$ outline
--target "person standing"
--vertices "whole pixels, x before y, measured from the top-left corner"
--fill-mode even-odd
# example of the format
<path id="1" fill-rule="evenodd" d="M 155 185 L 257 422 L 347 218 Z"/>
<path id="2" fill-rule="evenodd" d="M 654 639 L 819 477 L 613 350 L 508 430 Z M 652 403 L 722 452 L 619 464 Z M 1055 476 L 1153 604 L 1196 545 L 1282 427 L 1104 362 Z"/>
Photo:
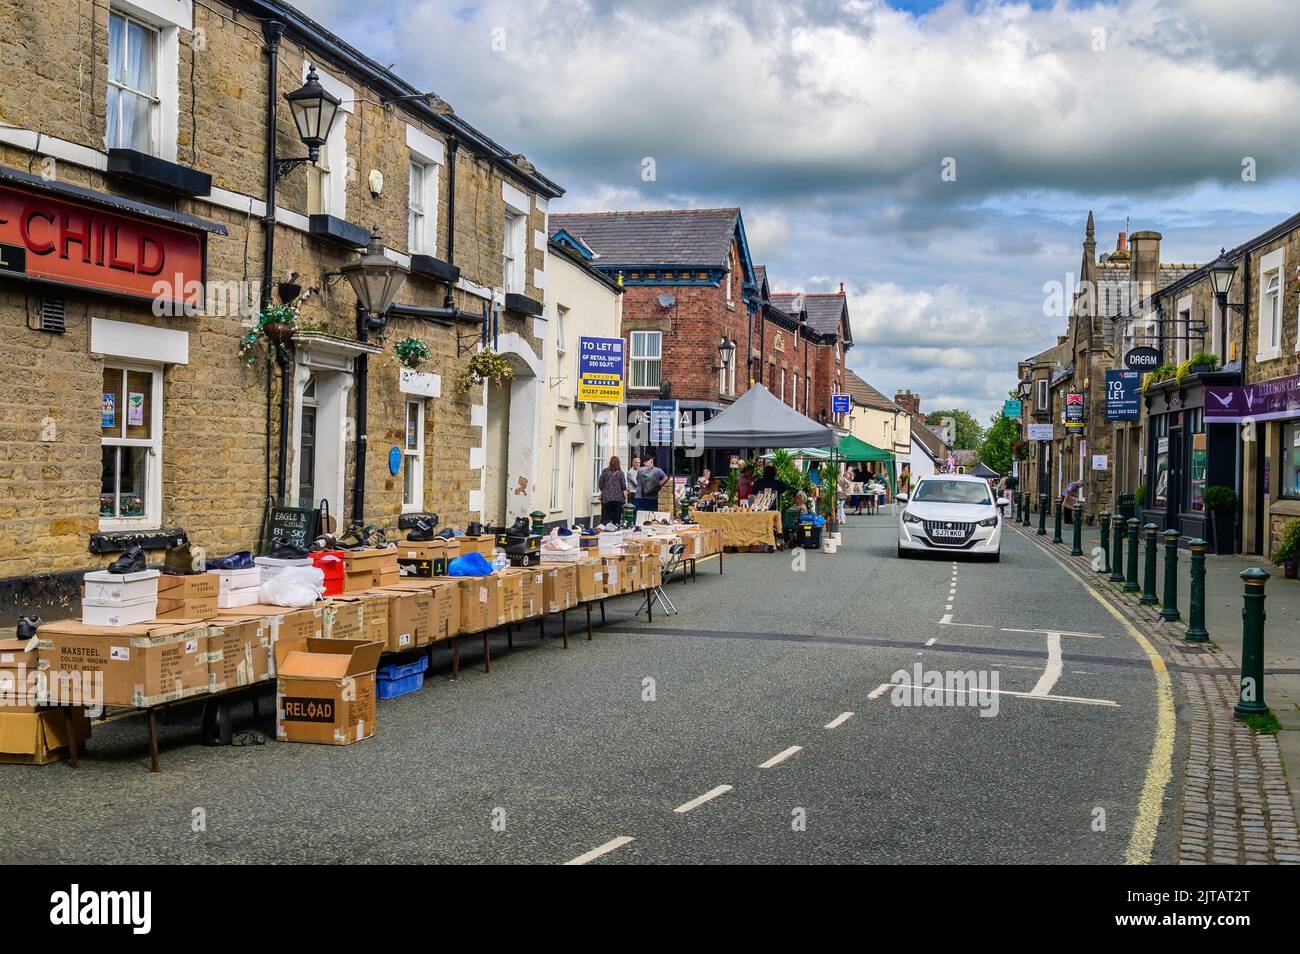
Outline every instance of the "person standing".
<path id="1" fill-rule="evenodd" d="M 753 469 L 752 465 L 746 464 L 741 470 L 738 476 L 737 485 L 737 501 L 742 505 L 748 500 L 752 493 L 753 481 Z"/>
<path id="2" fill-rule="evenodd" d="M 659 490 L 666 480 L 668 475 L 659 467 L 653 458 L 646 458 L 643 464 L 637 472 L 634 493 L 634 504 L 637 511 L 657 511 Z"/>
<path id="3" fill-rule="evenodd" d="M 611 456 L 607 466 L 598 477 L 598 491 L 601 503 L 601 524 L 618 524 L 627 498 L 628 487 L 626 475 L 617 456 Z"/>
<path id="4" fill-rule="evenodd" d="M 629 467 L 625 474 L 628 491 L 626 502 L 632 501 L 636 491 L 636 480 L 637 472 L 640 468 L 641 458 L 634 456 L 630 458 Z"/>
<path id="5" fill-rule="evenodd" d="M 1063 495 L 1063 505 L 1065 509 L 1066 522 L 1072 525 L 1075 518 L 1080 500 L 1083 484 L 1081 480 L 1075 479 L 1066 486 Z"/>

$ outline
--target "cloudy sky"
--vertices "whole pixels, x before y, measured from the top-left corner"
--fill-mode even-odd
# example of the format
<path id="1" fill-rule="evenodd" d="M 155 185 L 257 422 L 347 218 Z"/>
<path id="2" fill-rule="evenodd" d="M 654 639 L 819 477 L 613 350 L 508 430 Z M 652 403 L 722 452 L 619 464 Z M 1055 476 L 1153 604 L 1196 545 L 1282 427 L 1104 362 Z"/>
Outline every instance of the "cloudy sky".
<path id="1" fill-rule="evenodd" d="M 1086 214 L 1095 211 L 1099 250 L 1108 250 L 1122 228 L 1159 230 L 1167 262 L 1202 262 L 1295 212 L 1300 160 L 1300 22 L 1292 0 L 1137 0 L 1105 3 L 887 2 L 875 0 L 495 2 L 298 0 L 304 10 L 419 87 L 437 91 L 467 120 L 531 162 L 568 190 L 557 211 L 741 205 L 755 261 L 767 264 L 776 290 L 848 288 L 856 342 L 849 363 L 882 392 L 907 386 L 923 394 L 923 409 L 957 405 L 985 420 L 1015 381 L 1015 361 L 1050 345 L 1064 321 L 1044 314 L 1044 283 L 1067 281 L 1078 269 Z M 654 182 L 641 177 L 646 157 L 654 159 Z"/>

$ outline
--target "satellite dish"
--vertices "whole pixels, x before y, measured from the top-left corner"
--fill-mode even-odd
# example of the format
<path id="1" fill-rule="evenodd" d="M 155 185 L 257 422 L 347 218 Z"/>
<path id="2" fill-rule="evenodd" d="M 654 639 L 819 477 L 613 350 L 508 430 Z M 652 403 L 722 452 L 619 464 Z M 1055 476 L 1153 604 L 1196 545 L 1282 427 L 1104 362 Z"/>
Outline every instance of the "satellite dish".
<path id="1" fill-rule="evenodd" d="M 658 302 L 662 308 L 666 309 L 672 307 L 676 302 L 676 298 L 671 294 L 666 292 L 658 295 Z"/>

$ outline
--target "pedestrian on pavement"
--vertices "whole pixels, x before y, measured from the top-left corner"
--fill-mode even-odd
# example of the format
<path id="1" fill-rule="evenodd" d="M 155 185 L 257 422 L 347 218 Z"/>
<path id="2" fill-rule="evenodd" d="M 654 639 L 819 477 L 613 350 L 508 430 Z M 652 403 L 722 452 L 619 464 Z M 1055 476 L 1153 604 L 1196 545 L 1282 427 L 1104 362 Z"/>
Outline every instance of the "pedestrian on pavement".
<path id="1" fill-rule="evenodd" d="M 598 480 L 598 491 L 601 502 L 601 524 L 617 524 L 620 519 L 623 506 L 627 499 L 628 487 L 626 475 L 617 456 L 611 456 L 607 466 L 600 474 Z"/>
<path id="2" fill-rule="evenodd" d="M 748 500 L 752 493 L 754 478 L 753 466 L 749 464 L 745 464 L 738 475 L 737 488 L 737 497 L 738 503 L 743 504 Z"/>
<path id="3" fill-rule="evenodd" d="M 646 457 L 636 476 L 634 504 L 637 511 L 657 511 L 659 490 L 666 480 L 668 475 L 659 467 L 653 457 Z"/>
<path id="4" fill-rule="evenodd" d="M 1075 516 L 1075 512 L 1080 500 L 1083 484 L 1081 480 L 1075 479 L 1065 489 L 1063 495 L 1063 504 L 1065 511 L 1066 523 L 1072 524 Z"/>
<path id="5" fill-rule="evenodd" d="M 844 523 L 846 515 L 846 501 L 851 485 L 851 473 L 846 469 L 840 472 L 837 481 L 837 511 L 836 516 L 838 524 Z"/>
<path id="6" fill-rule="evenodd" d="M 628 491 L 626 501 L 631 502 L 636 492 L 636 476 L 641 464 L 641 458 L 634 456 L 630 458 L 629 467 L 625 474 Z"/>

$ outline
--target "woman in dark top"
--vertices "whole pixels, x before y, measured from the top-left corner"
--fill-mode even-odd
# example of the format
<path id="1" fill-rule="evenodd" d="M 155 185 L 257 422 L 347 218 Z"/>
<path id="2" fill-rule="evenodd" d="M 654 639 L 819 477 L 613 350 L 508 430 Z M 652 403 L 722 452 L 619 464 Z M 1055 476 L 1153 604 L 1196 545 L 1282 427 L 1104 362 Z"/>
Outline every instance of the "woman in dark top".
<path id="1" fill-rule="evenodd" d="M 619 523 L 628 488 L 627 479 L 617 456 L 613 456 L 599 476 L 597 489 L 601 499 L 601 524 Z"/>

